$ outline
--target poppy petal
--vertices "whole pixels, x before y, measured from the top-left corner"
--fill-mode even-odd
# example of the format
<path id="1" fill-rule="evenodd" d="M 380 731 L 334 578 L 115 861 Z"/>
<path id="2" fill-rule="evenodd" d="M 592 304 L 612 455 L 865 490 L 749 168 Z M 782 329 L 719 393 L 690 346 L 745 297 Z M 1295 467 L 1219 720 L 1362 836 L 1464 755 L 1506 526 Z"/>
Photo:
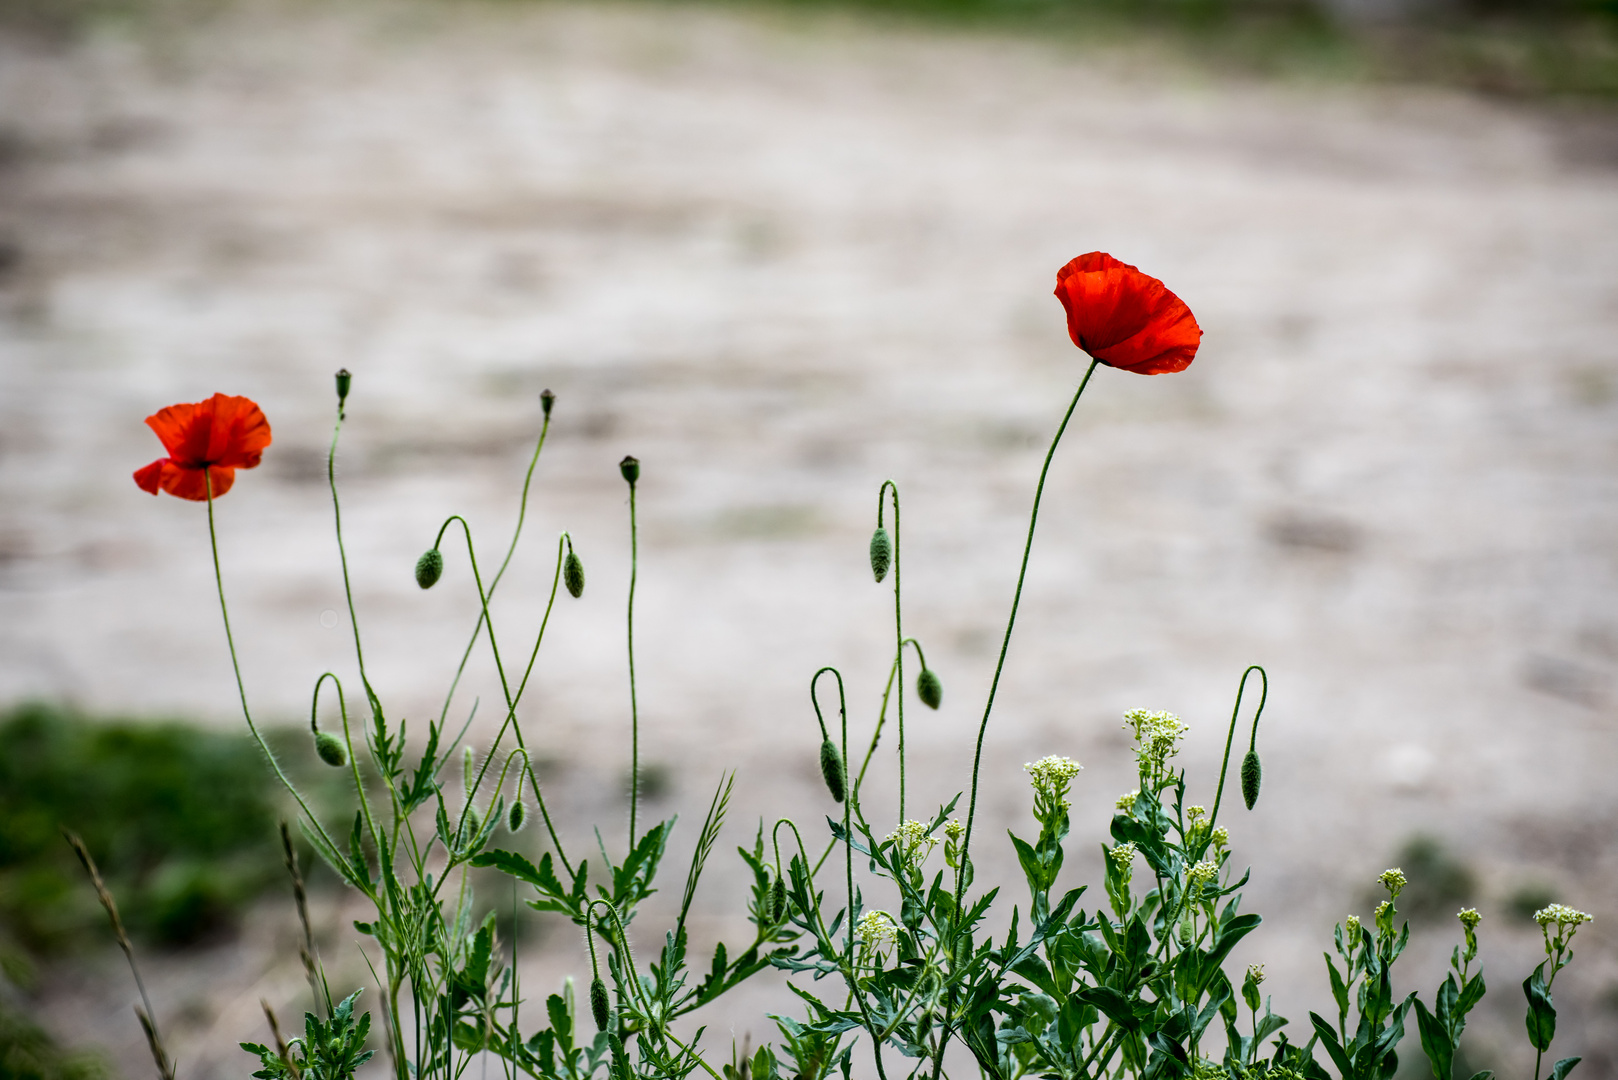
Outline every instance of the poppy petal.
<path id="1" fill-rule="evenodd" d="M 162 478 L 162 488 L 173 496 L 193 501 L 206 501 L 209 497 L 209 481 L 211 478 L 213 498 L 218 498 L 230 490 L 234 479 L 234 468 L 226 466 L 210 466 L 205 469 L 185 467 L 166 460 Z"/>
<path id="2" fill-rule="evenodd" d="M 1069 333 L 1074 344 L 1102 363 L 1138 374 L 1156 374 L 1180 371 L 1191 364 L 1201 340 L 1201 331 L 1188 307 L 1160 281 L 1102 252 L 1092 252 L 1074 259 L 1059 270 L 1056 294 L 1067 312 Z"/>
<path id="3" fill-rule="evenodd" d="M 171 458 L 188 461 L 200 460 L 205 448 L 205 440 L 200 446 L 195 443 L 194 434 L 198 421 L 198 413 L 207 403 L 182 403 L 167 407 L 146 418 L 145 422 L 159 438 Z"/>
<path id="4" fill-rule="evenodd" d="M 257 404 L 245 397 L 216 393 L 208 404 L 213 407 L 206 460 L 210 463 L 232 467 L 251 468 L 259 464 L 262 451 L 271 443 L 271 431 L 266 418 Z"/>
<path id="5" fill-rule="evenodd" d="M 164 463 L 168 463 L 168 459 L 159 459 L 134 472 L 133 477 L 138 487 L 156 497 L 159 492 Z"/>

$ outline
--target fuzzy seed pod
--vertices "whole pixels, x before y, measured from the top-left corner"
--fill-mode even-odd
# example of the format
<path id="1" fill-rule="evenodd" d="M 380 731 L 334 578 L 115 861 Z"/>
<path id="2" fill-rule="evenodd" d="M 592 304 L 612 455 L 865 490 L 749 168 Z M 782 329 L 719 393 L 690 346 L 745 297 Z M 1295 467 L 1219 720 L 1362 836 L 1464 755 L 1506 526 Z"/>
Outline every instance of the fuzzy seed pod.
<path id="1" fill-rule="evenodd" d="M 548 387 L 540 393 L 540 400 L 544 416 L 548 418 L 550 416 L 556 396 Z"/>
<path id="2" fill-rule="evenodd" d="M 343 405 L 350 390 L 352 377 L 348 369 L 342 368 L 335 375 L 336 392 L 339 400 L 339 407 Z"/>
<path id="3" fill-rule="evenodd" d="M 564 559 L 563 568 L 563 576 L 565 585 L 570 595 L 576 599 L 581 596 L 585 586 L 585 577 L 582 562 L 575 553 L 570 550 Z"/>
<path id="4" fill-rule="evenodd" d="M 423 589 L 429 589 L 440 579 L 443 569 L 443 558 L 440 550 L 435 547 L 425 552 L 418 560 L 415 569 L 415 577 L 419 587 Z"/>
<path id="5" fill-rule="evenodd" d="M 341 739 L 329 732 L 316 732 L 314 738 L 317 754 L 324 762 L 334 767 L 342 767 L 347 765 L 348 761 L 347 747 Z"/>
<path id="6" fill-rule="evenodd" d="M 770 910 L 771 922 L 780 923 L 785 920 L 787 907 L 787 889 L 784 877 L 778 876 L 772 884 L 770 899 Z"/>
<path id="7" fill-rule="evenodd" d="M 1192 941 L 1192 925 L 1189 913 L 1188 911 L 1186 915 L 1181 921 L 1178 928 L 1178 936 L 1182 947 L 1189 947 Z"/>
<path id="8" fill-rule="evenodd" d="M 940 707 L 942 691 L 941 683 L 937 675 L 930 668 L 923 668 L 917 680 L 916 687 L 918 696 L 924 704 L 935 710 Z"/>
<path id="9" fill-rule="evenodd" d="M 871 568 L 876 582 L 881 583 L 886 576 L 892 563 L 893 550 L 891 538 L 886 529 L 878 527 L 873 534 L 869 549 Z"/>
<path id="10" fill-rule="evenodd" d="M 632 456 L 626 456 L 620 463 L 620 472 L 626 482 L 633 486 L 637 483 L 640 472 L 639 461 Z"/>
<path id="11" fill-rule="evenodd" d="M 527 815 L 526 804 L 519 798 L 511 806 L 508 812 L 507 824 L 510 832 L 515 833 L 520 831 L 526 823 Z"/>
<path id="12" fill-rule="evenodd" d="M 829 738 L 823 741 L 820 750 L 820 764 L 826 784 L 835 802 L 842 803 L 845 793 L 843 771 L 843 763 L 836 745 Z"/>
<path id="13" fill-rule="evenodd" d="M 1248 809 L 1252 809 L 1259 795 L 1262 777 L 1262 766 L 1256 750 L 1249 750 L 1243 759 L 1240 772 L 1241 790 L 1244 801 Z"/>
<path id="14" fill-rule="evenodd" d="M 603 980 L 598 976 L 592 979 L 589 994 L 591 1011 L 598 1031 L 603 1031 L 607 1029 L 610 1017 L 610 1011 L 608 991 Z"/>

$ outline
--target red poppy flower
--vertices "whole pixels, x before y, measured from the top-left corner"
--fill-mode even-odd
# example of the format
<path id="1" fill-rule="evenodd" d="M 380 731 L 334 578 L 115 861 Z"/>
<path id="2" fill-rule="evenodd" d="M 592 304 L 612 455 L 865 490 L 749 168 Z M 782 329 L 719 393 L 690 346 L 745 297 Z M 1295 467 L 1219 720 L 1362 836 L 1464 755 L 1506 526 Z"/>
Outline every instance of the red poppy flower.
<path id="1" fill-rule="evenodd" d="M 259 464 L 262 452 L 271 442 L 271 430 L 259 406 L 249 398 L 216 393 L 212 398 L 195 404 L 176 404 L 146 418 L 146 424 L 155 432 L 170 455 L 134 472 L 136 485 L 155 496 L 160 489 L 178 497 L 201 502 L 209 497 L 210 482 L 213 497 L 221 496 L 231 488 L 236 468 L 253 468 Z"/>
<path id="2" fill-rule="evenodd" d="M 1099 251 L 1077 257 L 1058 271 L 1055 294 L 1066 309 L 1070 337 L 1077 346 L 1106 365 L 1140 374 L 1175 373 L 1188 367 L 1195 355 L 1203 334 L 1188 306 L 1158 280 Z"/>

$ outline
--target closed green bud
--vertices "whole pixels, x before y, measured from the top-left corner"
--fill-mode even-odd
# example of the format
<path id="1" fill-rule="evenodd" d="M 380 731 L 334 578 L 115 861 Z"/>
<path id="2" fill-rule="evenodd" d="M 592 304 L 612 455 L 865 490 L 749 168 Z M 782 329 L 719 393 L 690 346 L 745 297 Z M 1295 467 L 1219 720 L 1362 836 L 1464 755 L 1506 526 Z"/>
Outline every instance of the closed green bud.
<path id="1" fill-rule="evenodd" d="M 350 390 L 352 377 L 348 369 L 342 368 L 335 375 L 336 392 L 339 400 L 340 408 L 346 400 Z"/>
<path id="2" fill-rule="evenodd" d="M 520 831 L 526 822 L 527 816 L 526 804 L 519 798 L 510 806 L 507 823 L 510 832 L 515 833 Z"/>
<path id="3" fill-rule="evenodd" d="M 1241 790 L 1246 807 L 1251 810 L 1256 802 L 1260 789 L 1262 777 L 1262 766 L 1256 750 L 1249 750 L 1243 759 L 1240 772 Z"/>
<path id="4" fill-rule="evenodd" d="M 563 578 L 567 590 L 572 597 L 577 598 L 581 596 L 585 586 L 585 577 L 582 562 L 574 552 L 570 549 L 563 562 Z"/>
<path id="5" fill-rule="evenodd" d="M 820 764 L 825 781 L 834 801 L 841 803 L 845 797 L 843 770 L 843 765 L 837 746 L 829 738 L 823 741 L 820 750 Z"/>
<path id="6" fill-rule="evenodd" d="M 785 920 L 787 905 L 787 889 L 784 877 L 777 876 L 771 887 L 770 900 L 770 917 L 772 922 L 781 923 Z"/>
<path id="7" fill-rule="evenodd" d="M 924 704 L 935 710 L 940 707 L 942 691 L 941 683 L 937 675 L 930 669 L 924 667 L 917 679 L 916 687 L 918 696 Z"/>
<path id="8" fill-rule="evenodd" d="M 603 980 L 598 976 L 592 979 L 589 994 L 591 1011 L 598 1031 L 603 1031 L 607 1029 L 610 1017 L 610 1009 L 608 991 Z"/>
<path id="9" fill-rule="evenodd" d="M 544 416 L 548 418 L 551 414 L 556 395 L 547 387 L 540 393 L 540 400 Z"/>
<path id="10" fill-rule="evenodd" d="M 443 569 L 443 558 L 440 550 L 435 547 L 425 552 L 418 560 L 415 569 L 415 578 L 420 588 L 425 589 L 431 588 L 440 579 Z"/>
<path id="11" fill-rule="evenodd" d="M 633 486 L 637 483 L 640 472 L 640 468 L 638 460 L 632 456 L 625 456 L 620 463 L 620 471 L 626 482 Z"/>
<path id="12" fill-rule="evenodd" d="M 886 576 L 892 563 L 893 551 L 891 537 L 885 528 L 878 527 L 873 534 L 869 548 L 871 568 L 876 582 L 881 583 Z"/>
<path id="13" fill-rule="evenodd" d="M 317 754 L 326 763 L 334 767 L 342 767 L 347 765 L 348 761 L 347 748 L 343 740 L 328 732 L 316 732 L 314 738 Z"/>
<path id="14" fill-rule="evenodd" d="M 475 803 L 468 803 L 465 812 L 464 828 L 466 838 L 470 839 L 477 836 L 482 830 L 484 822 L 483 813 Z"/>

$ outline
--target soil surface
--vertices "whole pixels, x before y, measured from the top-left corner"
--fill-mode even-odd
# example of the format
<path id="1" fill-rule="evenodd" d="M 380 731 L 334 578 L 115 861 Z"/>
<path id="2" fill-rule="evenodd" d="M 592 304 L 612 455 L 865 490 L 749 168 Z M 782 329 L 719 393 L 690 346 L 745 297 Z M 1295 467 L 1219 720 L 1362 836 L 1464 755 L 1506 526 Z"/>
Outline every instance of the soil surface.
<path id="1" fill-rule="evenodd" d="M 666 889 L 639 932 L 651 943 L 720 770 L 738 771 L 728 841 L 750 841 L 758 819 L 790 815 L 823 834 L 810 673 L 841 666 L 856 740 L 868 738 L 893 650 L 892 590 L 872 584 L 865 554 L 882 479 L 902 489 L 904 622 L 943 681 L 940 711 L 906 700 L 909 817 L 965 789 L 1043 453 L 1084 368 L 1050 292 L 1058 265 L 1100 248 L 1158 275 L 1194 309 L 1207 337 L 1191 370 L 1162 378 L 1098 371 L 1053 462 L 1017 627 L 984 750 L 980 882 L 1005 874 L 1007 909 L 1024 896 L 1003 830 L 1031 831 L 1022 763 L 1052 752 L 1081 759 L 1068 880 L 1093 880 L 1113 800 L 1136 784 L 1120 714 L 1137 704 L 1186 717 L 1190 800 L 1211 805 L 1232 697 L 1246 664 L 1267 665 L 1263 798 L 1221 810 L 1265 924 L 1231 961 L 1264 964 L 1295 1039 L 1330 1005 L 1319 955 L 1343 914 L 1369 915 L 1375 875 L 1423 835 L 1472 875 L 1493 990 L 1474 1024 L 1469 1061 L 1523 1075 L 1520 982 L 1537 958 L 1538 933 L 1511 905 L 1535 889 L 1597 915 L 1558 986 L 1560 1053 L 1584 1053 L 1584 1080 L 1616 1075 L 1618 692 L 1618 176 L 1579 148 L 1584 119 L 1440 92 L 1241 81 L 1181 70 L 1140 53 L 739 10 L 604 4 L 237 6 L 196 22 L 104 28 L 71 45 L 0 40 L 0 703 L 35 698 L 240 725 L 212 580 L 204 507 L 138 492 L 129 474 L 162 452 L 141 418 L 221 390 L 261 402 L 276 441 L 218 506 L 219 547 L 251 707 L 264 723 L 300 723 L 320 671 L 356 678 L 325 477 L 337 367 L 355 373 L 337 466 L 353 589 L 373 684 L 414 733 L 436 716 L 478 610 L 462 538 L 447 538 L 444 582 L 423 594 L 410 571 L 448 513 L 467 515 L 485 576 L 505 553 L 547 386 L 558 396 L 517 555 L 493 608 L 504 656 L 526 655 L 549 593 L 558 531 L 569 530 L 589 576 L 583 600 L 560 598 L 521 713 L 569 846 L 585 846 L 592 821 L 622 845 L 630 710 L 623 632 L 630 535 L 620 456 L 642 460 L 635 656 L 651 814 L 682 813 Z M 155 992 L 188 1079 L 242 1074 L 238 1040 L 264 1038 L 257 999 L 302 1011 L 291 906 L 276 900 L 237 944 L 153 961 Z M 112 963 L 47 979 L 39 1006 L 60 1035 L 107 1046 L 125 1076 L 147 1075 L 126 976 Z M 796 1007 L 774 974 L 712 1010 L 707 1046 L 772 1034 L 761 1013 Z M 699 902 L 701 940 L 744 936 L 742 867 L 723 840 Z M 522 966 L 536 995 L 585 967 L 571 931 L 530 922 Z M 1461 891 L 1416 936 L 1400 989 L 1432 989 L 1453 942 Z M 501 690 L 483 647 L 449 710 L 488 740 Z M 362 985 L 345 913 L 317 904 L 334 970 Z M 895 813 L 891 726 L 866 800 L 875 819 Z"/>

